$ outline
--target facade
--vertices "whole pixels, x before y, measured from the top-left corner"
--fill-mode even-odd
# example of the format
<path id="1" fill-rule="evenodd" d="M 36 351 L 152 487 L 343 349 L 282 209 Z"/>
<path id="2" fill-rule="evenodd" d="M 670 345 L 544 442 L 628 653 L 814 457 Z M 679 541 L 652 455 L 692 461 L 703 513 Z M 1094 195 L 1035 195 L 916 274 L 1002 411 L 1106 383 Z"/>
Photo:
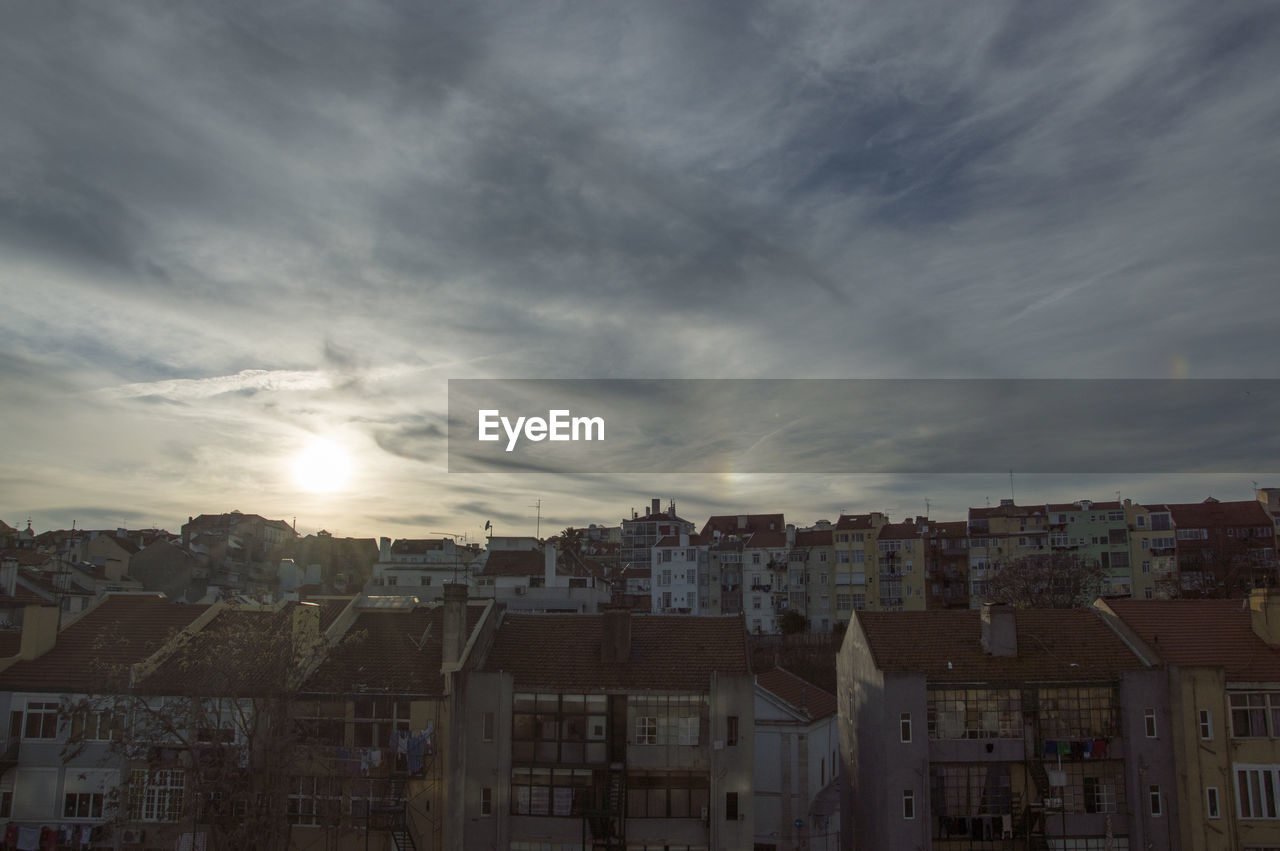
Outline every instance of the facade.
<path id="1" fill-rule="evenodd" d="M 1280 719 L 1270 706 L 1280 707 L 1280 597 L 1274 591 L 1259 590 L 1252 592 L 1245 609 L 1238 600 L 1100 601 L 1096 604 L 1116 630 L 1137 651 L 1163 667 L 1171 700 L 1167 730 L 1172 739 L 1178 774 L 1177 792 L 1181 846 L 1187 849 L 1248 849 L 1280 846 Z"/>
<path id="2" fill-rule="evenodd" d="M 880 611 L 920 611 L 926 608 L 925 592 L 926 576 L 925 542 L 930 526 L 922 517 L 919 522 L 909 521 L 881 526 L 876 535 L 875 571 L 868 574 L 868 597 L 877 603 L 871 610 Z"/>
<path id="3" fill-rule="evenodd" d="M 652 564 L 651 547 L 661 539 L 668 536 L 694 533 L 694 525 L 676 514 L 673 502 L 666 510 L 662 510 L 660 500 L 655 498 L 651 503 L 649 512 L 642 516 L 633 510 L 630 518 L 621 520 L 619 559 L 621 569 L 625 570 L 629 565 L 648 566 Z"/>
<path id="4" fill-rule="evenodd" d="M 754 689 L 741 617 L 635 615 L 617 608 L 600 615 L 506 614 L 481 665 L 459 678 L 457 717 L 469 719 L 459 735 L 461 757 L 450 765 L 450 788 L 461 791 L 461 801 L 450 808 L 448 828 L 457 848 L 543 849 L 548 848 L 632 848 L 733 849 L 753 847 L 753 791 Z"/>
<path id="5" fill-rule="evenodd" d="M 411 594 L 422 599 L 441 599 L 445 584 L 469 581 L 471 572 L 481 559 L 481 551 L 458 544 L 451 538 L 429 539 L 400 539 L 393 541 L 385 537 L 380 539 L 378 561 L 373 565 L 367 589 L 369 593 Z"/>
<path id="6" fill-rule="evenodd" d="M 837 848 L 835 838 L 839 829 L 838 817 L 816 805 L 819 793 L 835 780 L 838 762 L 838 731 L 835 696 L 783 669 L 777 668 L 757 675 L 755 705 L 755 848 L 759 851 L 793 851 L 816 848 Z"/>
<path id="7" fill-rule="evenodd" d="M 1021 610 L 987 605 L 981 610 L 860 614 L 850 625 L 837 661 L 843 810 L 853 821 L 844 827 L 844 847 L 964 849 L 981 848 L 1175 849 L 1182 847 L 1165 673 L 1134 653 L 1094 610 Z"/>
<path id="8" fill-rule="evenodd" d="M 930 523 L 931 534 L 925 538 L 926 558 L 926 609 L 965 608 L 969 607 L 969 571 L 967 523 L 963 521 Z"/>
<path id="9" fill-rule="evenodd" d="M 650 611 L 659 614 L 706 614 L 710 608 L 708 543 L 701 535 L 681 534 L 662 537 L 651 548 L 652 597 Z"/>
<path id="10" fill-rule="evenodd" d="M 876 536 L 879 529 L 889 522 L 886 516 L 878 512 L 856 515 L 841 515 L 838 519 L 834 531 L 834 553 L 836 562 L 835 593 L 836 629 L 844 630 L 855 612 L 874 608 L 879 602 L 874 600 L 869 603 L 867 590 L 869 569 L 874 571 L 876 550 Z"/>

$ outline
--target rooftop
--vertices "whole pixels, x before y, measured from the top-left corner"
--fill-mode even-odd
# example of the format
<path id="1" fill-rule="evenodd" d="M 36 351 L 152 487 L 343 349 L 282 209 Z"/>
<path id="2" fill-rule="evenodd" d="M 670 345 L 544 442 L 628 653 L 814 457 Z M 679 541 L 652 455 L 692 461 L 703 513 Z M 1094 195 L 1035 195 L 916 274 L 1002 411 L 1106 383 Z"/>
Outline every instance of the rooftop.
<path id="1" fill-rule="evenodd" d="M 631 615 L 631 653 L 627 662 L 602 662 L 604 615 L 519 614 L 506 612 L 482 670 L 512 672 L 517 688 L 591 692 L 635 690 L 682 691 L 707 691 L 713 671 L 731 675 L 751 674 L 742 616 L 689 616 Z"/>
<path id="2" fill-rule="evenodd" d="M 0 689 L 15 691 L 83 692 L 101 685 L 102 689 L 119 685 L 121 676 L 127 677 L 128 666 L 146 659 L 166 641 L 206 611 L 207 606 L 176 604 L 159 594 L 106 595 L 101 602 L 59 633 L 55 647 L 37 659 L 18 662 L 0 674 Z"/>
<path id="3" fill-rule="evenodd" d="M 1180 666 L 1223 667 L 1228 680 L 1246 682 L 1280 682 L 1280 648 L 1268 644 L 1253 631 L 1250 612 L 1240 599 L 1167 601 L 1147 600 L 1110 600 L 1105 603 L 1140 639 L 1164 661 Z"/>
<path id="4" fill-rule="evenodd" d="M 837 712 L 837 701 L 834 695 L 782 668 L 774 669 L 757 675 L 756 681 L 759 686 L 793 708 L 806 713 L 814 720 L 834 716 Z"/>
<path id="5" fill-rule="evenodd" d="M 1113 679 L 1123 670 L 1142 668 L 1143 664 L 1092 609 L 1015 609 L 1018 654 L 1010 657 L 988 655 L 981 646 L 980 612 L 973 610 L 947 610 L 916 612 L 858 613 L 858 620 L 878 668 L 884 672 L 925 674 L 929 682 L 969 683 L 974 682 L 1012 683 L 1034 681 L 1096 681 Z"/>

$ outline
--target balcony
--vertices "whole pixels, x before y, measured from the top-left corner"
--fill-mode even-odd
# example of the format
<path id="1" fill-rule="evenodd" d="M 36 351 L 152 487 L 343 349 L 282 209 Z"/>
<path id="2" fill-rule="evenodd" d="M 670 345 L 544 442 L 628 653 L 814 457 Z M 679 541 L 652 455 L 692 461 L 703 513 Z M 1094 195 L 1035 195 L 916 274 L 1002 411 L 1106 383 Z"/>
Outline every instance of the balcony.
<path id="1" fill-rule="evenodd" d="M 770 592 L 772 588 L 772 584 L 751 584 L 751 591 L 762 592 Z"/>

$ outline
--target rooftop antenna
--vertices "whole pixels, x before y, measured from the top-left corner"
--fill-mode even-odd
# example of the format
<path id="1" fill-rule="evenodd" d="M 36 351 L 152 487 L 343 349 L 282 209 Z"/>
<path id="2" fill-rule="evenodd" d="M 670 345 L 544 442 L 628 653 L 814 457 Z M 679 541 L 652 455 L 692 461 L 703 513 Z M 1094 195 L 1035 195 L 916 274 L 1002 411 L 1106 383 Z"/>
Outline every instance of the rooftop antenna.
<path id="1" fill-rule="evenodd" d="M 538 499 L 534 505 L 528 507 L 535 507 L 537 511 L 535 533 L 535 537 L 540 538 L 540 523 L 541 499 Z"/>
<path id="2" fill-rule="evenodd" d="M 1016 499 L 1014 495 L 1014 481 L 1013 472 L 1010 468 L 1009 475 L 1010 487 L 1011 499 L 1011 503 L 1016 504 Z"/>
<path id="3" fill-rule="evenodd" d="M 926 510 L 925 518 L 928 518 L 930 511 L 930 501 L 927 497 L 924 499 Z"/>

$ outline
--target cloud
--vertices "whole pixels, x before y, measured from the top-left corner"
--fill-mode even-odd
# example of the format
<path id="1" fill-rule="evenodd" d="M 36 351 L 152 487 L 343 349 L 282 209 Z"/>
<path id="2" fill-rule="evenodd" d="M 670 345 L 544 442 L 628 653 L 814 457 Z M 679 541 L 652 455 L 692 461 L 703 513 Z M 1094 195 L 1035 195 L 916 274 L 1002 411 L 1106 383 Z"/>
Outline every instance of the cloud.
<path id="1" fill-rule="evenodd" d="M 1164 377 L 1176 369 L 1195 377 L 1269 376 L 1280 352 L 1274 284 L 1280 106 L 1274 96 L 1280 11 L 1251 4 L 1152 0 L 1040 8 L 1011 2 L 949 8 L 760 1 L 746 4 L 604 4 L 567 12 L 552 3 L 415 6 L 392 2 L 253 9 L 225 3 L 143 10 L 125 5 L 22 8 L 2 32 L 5 174 L 0 179 L 0 331 L 6 342 L 0 400 L 5 462 L 23 482 L 50 481 L 29 504 L 103 501 L 52 497 L 57 488 L 155 495 L 178 517 L 231 482 L 250 482 L 285 508 L 292 496 L 275 478 L 280 456 L 300 434 L 338 433 L 357 451 L 369 490 L 322 519 L 414 515 L 386 501 L 446 503 L 455 487 L 504 492 L 516 475 L 471 485 L 454 476 L 423 486 L 420 467 L 438 463 L 446 377 Z M 197 435 L 208 458 L 229 459 L 237 473 L 152 464 L 149 446 L 181 444 Z M 587 514 L 618 496 L 580 480 L 545 480 L 546 493 Z M 697 482 L 699 506 L 768 494 Z M 807 477 L 773 493 L 811 488 Z"/>

